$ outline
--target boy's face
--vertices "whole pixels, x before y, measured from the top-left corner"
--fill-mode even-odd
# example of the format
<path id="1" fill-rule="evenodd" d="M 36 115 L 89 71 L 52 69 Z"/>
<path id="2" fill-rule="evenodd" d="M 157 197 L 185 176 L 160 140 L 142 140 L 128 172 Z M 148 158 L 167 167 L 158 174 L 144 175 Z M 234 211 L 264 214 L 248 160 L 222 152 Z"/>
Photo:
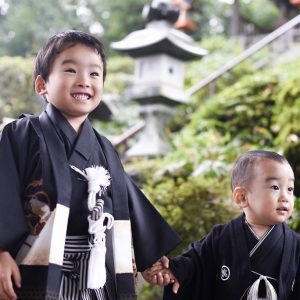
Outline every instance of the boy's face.
<path id="1" fill-rule="evenodd" d="M 251 224 L 256 225 L 269 226 L 281 223 L 290 217 L 293 211 L 294 203 L 294 174 L 292 169 L 289 164 L 277 162 L 272 160 L 258 160 L 254 166 L 252 171 L 251 178 L 252 178 L 248 188 L 245 189 L 245 196 L 246 206 L 244 210 L 247 221 Z"/>
<path id="2" fill-rule="evenodd" d="M 66 118 L 71 124 L 75 123 L 79 123 L 85 120 L 89 113 L 97 107 L 101 101 L 103 89 L 103 64 L 100 55 L 93 49 L 81 44 L 76 45 L 66 49 L 57 56 L 52 66 L 48 81 L 46 83 L 40 75 L 36 80 L 36 91 L 41 95 L 45 96 L 48 102 L 54 105 Z"/>

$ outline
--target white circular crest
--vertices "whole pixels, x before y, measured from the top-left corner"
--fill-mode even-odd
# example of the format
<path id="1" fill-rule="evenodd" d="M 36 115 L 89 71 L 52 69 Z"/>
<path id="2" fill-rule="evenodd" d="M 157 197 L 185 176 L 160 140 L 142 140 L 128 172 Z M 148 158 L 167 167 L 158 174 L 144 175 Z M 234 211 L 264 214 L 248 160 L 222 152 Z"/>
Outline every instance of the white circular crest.
<path id="1" fill-rule="evenodd" d="M 230 271 L 229 267 L 228 267 L 225 265 L 224 264 L 221 268 L 221 272 L 220 274 L 221 280 L 225 281 L 229 279 L 230 277 Z"/>

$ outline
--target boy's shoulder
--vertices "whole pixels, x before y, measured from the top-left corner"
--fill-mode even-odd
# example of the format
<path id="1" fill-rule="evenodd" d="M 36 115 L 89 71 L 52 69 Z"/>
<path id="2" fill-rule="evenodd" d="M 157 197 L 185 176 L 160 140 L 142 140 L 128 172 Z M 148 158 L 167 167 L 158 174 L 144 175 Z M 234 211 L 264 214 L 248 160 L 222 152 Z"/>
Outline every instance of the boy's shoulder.
<path id="1" fill-rule="evenodd" d="M 27 129 L 26 125 L 29 124 L 31 116 L 32 117 L 34 116 L 22 114 L 19 118 L 15 119 L 12 120 L 3 127 L 3 132 L 8 131 L 13 131 L 11 132 L 18 130 L 25 130 Z"/>
<path id="2" fill-rule="evenodd" d="M 230 244 L 234 244 L 237 234 L 241 239 L 243 235 L 243 217 L 244 216 L 240 215 L 235 218 L 231 220 L 226 223 L 220 224 L 215 224 L 212 228 L 208 235 L 205 238 L 206 242 L 210 244 L 214 247 L 220 247 L 222 248 L 224 244 L 228 245 Z"/>
<path id="3" fill-rule="evenodd" d="M 290 234 L 297 242 L 299 245 L 300 248 L 300 236 L 299 232 L 297 232 L 291 228 L 288 224 L 284 223 L 283 224 L 285 232 Z"/>
<path id="4" fill-rule="evenodd" d="M 212 227 L 211 233 L 216 236 L 221 236 L 228 231 L 232 231 L 234 227 L 235 228 L 241 227 L 243 222 L 243 217 L 244 216 L 240 215 L 235 218 L 225 223 L 221 224 L 217 224 Z"/>
<path id="5" fill-rule="evenodd" d="M 15 140 L 18 141 L 23 142 L 21 141 L 28 137 L 32 131 L 36 126 L 33 126 L 33 122 L 34 123 L 38 122 L 38 117 L 33 115 L 28 115 L 22 114 L 19 118 L 14 120 L 7 124 L 6 125 L 3 129 L 1 133 L 2 135 L 6 135 Z"/>
<path id="6" fill-rule="evenodd" d="M 97 131 L 98 130 L 93 127 L 93 130 L 95 134 L 98 139 L 102 139 L 109 143 L 111 143 L 107 137 L 101 134 Z"/>
<path id="7" fill-rule="evenodd" d="M 111 141 L 105 136 L 101 134 L 94 128 L 93 127 L 94 132 L 99 143 L 114 150 L 116 153 L 116 151 Z"/>

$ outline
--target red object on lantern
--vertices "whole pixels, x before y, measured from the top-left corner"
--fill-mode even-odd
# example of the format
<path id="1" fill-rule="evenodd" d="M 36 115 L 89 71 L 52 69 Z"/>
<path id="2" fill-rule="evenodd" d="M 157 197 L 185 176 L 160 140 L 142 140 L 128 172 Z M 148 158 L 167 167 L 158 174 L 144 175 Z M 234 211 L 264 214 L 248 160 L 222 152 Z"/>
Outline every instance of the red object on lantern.
<path id="1" fill-rule="evenodd" d="M 178 20 L 174 23 L 174 27 L 178 29 L 184 30 L 188 30 L 193 31 L 197 28 L 196 24 L 190 20 L 189 21 L 188 15 L 188 11 L 191 7 L 190 1 L 178 0 L 172 0 L 172 3 L 181 9 L 180 10 L 180 11 Z"/>
<path id="2" fill-rule="evenodd" d="M 295 6 L 299 8 L 300 8 L 300 0 L 289 0 L 290 3 Z"/>

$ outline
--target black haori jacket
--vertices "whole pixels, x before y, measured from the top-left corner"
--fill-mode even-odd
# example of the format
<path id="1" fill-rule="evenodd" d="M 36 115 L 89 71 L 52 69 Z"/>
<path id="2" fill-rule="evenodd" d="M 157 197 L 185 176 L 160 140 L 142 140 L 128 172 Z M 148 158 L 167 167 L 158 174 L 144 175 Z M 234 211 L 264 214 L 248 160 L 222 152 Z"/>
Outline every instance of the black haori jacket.
<path id="1" fill-rule="evenodd" d="M 171 290 L 171 286 L 166 287 L 164 293 L 164 300 L 217 300 L 221 299 L 232 300 L 236 300 L 247 299 L 247 291 L 253 282 L 252 278 L 249 254 L 245 234 L 243 216 L 239 217 L 224 225 L 216 225 L 208 235 L 201 240 L 196 242 L 191 245 L 188 251 L 170 261 L 170 268 L 178 279 L 181 285 L 176 296 Z M 279 276 L 277 288 L 278 292 L 278 300 L 300 300 L 300 237 L 285 224 L 275 225 L 277 230 L 273 230 L 274 234 L 263 242 L 259 251 L 259 255 L 255 258 L 260 260 L 260 267 L 263 271 L 267 271 L 269 266 L 278 263 L 279 269 Z M 275 262 L 273 258 L 272 253 L 276 247 L 275 242 L 282 241 L 280 253 L 281 261 Z"/>
<path id="2" fill-rule="evenodd" d="M 53 107 L 49 104 L 39 117 L 25 116 L 5 127 L 0 139 L 0 248 L 9 251 L 18 261 L 22 279 L 22 288 L 17 291 L 19 299 L 41 300 L 46 299 L 58 299 L 61 277 L 61 270 L 72 189 L 69 161 L 66 156 L 64 147 L 49 116 Z M 91 130 L 89 144 L 91 151 L 94 143 L 99 143 L 104 153 L 111 179 L 111 193 L 114 219 L 113 236 L 114 271 L 117 299 L 136 299 L 132 265 L 133 255 L 135 259 L 138 271 L 142 271 L 149 267 L 161 257 L 173 249 L 180 241 L 179 237 L 169 226 L 144 195 L 135 185 L 124 171 L 119 158 L 111 143 L 104 137 Z M 55 186 L 56 194 L 56 201 L 49 204 L 46 192 L 38 195 L 44 197 L 41 202 L 47 203 L 49 208 L 47 220 L 40 228 L 34 227 L 35 235 L 28 250 L 20 254 L 19 249 L 24 249 L 28 241 L 28 237 L 32 230 L 28 225 L 32 219 L 33 214 L 29 210 L 25 191 L 28 186 L 36 158 L 36 154 L 41 162 L 42 181 L 45 187 L 50 186 Z M 83 157 L 76 162 L 78 168 L 82 170 L 87 167 L 87 160 Z M 33 188 L 41 182 L 33 181 L 29 188 Z"/>

